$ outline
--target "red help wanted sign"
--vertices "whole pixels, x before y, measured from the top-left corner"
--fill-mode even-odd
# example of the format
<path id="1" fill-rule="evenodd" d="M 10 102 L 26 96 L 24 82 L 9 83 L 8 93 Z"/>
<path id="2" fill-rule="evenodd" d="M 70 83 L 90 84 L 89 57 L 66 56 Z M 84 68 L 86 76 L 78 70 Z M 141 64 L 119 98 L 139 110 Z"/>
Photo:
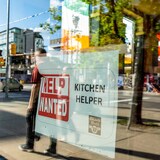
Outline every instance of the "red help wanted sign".
<path id="1" fill-rule="evenodd" d="M 70 80 L 70 76 L 68 75 L 62 75 L 54 74 L 52 75 L 43 75 L 44 77 L 42 78 L 40 92 L 39 98 L 38 115 L 46 117 L 60 120 L 64 121 L 68 121 L 69 119 L 69 106 Z"/>

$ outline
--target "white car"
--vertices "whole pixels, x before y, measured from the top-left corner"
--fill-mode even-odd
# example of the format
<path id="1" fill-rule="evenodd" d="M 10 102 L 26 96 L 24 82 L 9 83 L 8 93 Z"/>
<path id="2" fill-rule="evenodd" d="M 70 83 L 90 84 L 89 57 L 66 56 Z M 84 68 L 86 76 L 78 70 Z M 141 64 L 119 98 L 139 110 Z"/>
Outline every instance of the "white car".
<path id="1" fill-rule="evenodd" d="M 21 91 L 23 89 L 23 85 L 22 84 L 21 85 L 19 81 L 14 78 L 9 78 L 8 81 L 8 89 L 11 90 L 17 90 Z M 6 84 L 5 80 L 6 82 L 6 78 L 4 77 L 0 77 L 0 90 L 4 90 L 2 91 L 5 92 Z"/>

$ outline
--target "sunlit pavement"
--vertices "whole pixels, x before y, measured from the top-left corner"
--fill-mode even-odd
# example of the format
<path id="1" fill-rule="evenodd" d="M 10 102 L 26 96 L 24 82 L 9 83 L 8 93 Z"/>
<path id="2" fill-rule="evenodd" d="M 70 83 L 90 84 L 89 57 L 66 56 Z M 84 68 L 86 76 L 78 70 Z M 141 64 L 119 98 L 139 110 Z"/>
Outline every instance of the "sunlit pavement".
<path id="1" fill-rule="evenodd" d="M 60 159 L 83 160 L 105 160 L 109 159 L 109 158 L 90 152 L 81 149 L 70 145 L 63 142 L 58 142 L 58 154 L 53 157 L 45 156 L 42 151 L 47 148 L 49 144 L 49 138 L 43 136 L 40 141 L 35 143 L 35 152 L 31 153 L 23 152 L 18 149 L 18 145 L 25 143 L 25 135 L 26 131 L 25 124 L 25 118 L 27 103 L 28 105 L 29 92 L 31 85 L 27 85 L 24 90 L 20 95 L 19 92 L 9 92 L 9 96 L 14 96 L 7 100 L 0 98 L 0 155 L 4 157 L 9 160 L 49 160 Z M 137 129 L 133 128 L 128 131 L 125 126 L 118 123 L 117 127 L 116 148 L 116 160 L 132 160 L 130 159 L 138 160 L 149 159 L 156 160 L 160 160 L 160 151 L 159 153 L 160 145 L 160 127 L 142 127 Z M 146 121 L 151 122 L 155 124 L 160 123 L 160 108 L 153 106 L 151 102 L 149 106 L 143 108 L 142 118 Z M 130 111 L 128 102 L 126 103 L 123 102 L 118 109 L 118 117 L 126 119 L 129 117 Z M 125 93 L 130 91 L 123 91 L 125 96 Z M 0 156 L 0 160 L 4 160 Z M 0 95 L 5 93 L 0 92 Z M 159 105 L 158 100 L 156 105 Z"/>

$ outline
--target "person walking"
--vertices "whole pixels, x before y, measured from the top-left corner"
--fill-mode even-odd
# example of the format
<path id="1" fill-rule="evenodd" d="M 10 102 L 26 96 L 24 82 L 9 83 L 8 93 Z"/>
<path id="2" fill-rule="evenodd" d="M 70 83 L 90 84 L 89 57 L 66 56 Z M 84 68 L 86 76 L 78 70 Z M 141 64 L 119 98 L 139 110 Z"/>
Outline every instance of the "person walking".
<path id="1" fill-rule="evenodd" d="M 26 143 L 19 146 L 19 149 L 23 151 L 32 152 L 34 149 L 34 141 L 35 139 L 39 140 L 39 137 L 35 135 L 35 130 L 34 132 L 35 127 L 36 113 L 37 112 L 38 98 L 40 88 L 40 84 L 42 76 L 39 72 L 35 60 L 35 65 L 33 71 L 32 70 L 31 82 L 32 84 L 30 97 L 28 106 L 27 111 L 26 120 L 27 128 L 26 139 Z M 51 154 L 49 155 L 56 154 L 56 150 L 57 142 L 55 139 L 51 138 L 50 139 L 50 145 L 48 149 L 43 152 L 46 154 Z M 46 54 L 46 50 L 42 48 L 38 48 L 35 53 L 34 57 L 36 60 L 36 56 L 45 56 Z"/>

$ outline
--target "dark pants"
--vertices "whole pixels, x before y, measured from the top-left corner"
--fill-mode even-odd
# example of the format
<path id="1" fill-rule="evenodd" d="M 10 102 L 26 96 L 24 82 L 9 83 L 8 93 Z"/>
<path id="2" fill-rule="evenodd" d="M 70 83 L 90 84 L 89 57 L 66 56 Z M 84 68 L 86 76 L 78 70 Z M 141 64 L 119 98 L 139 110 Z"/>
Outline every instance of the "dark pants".
<path id="1" fill-rule="evenodd" d="M 34 145 L 35 130 L 35 123 L 36 113 L 36 109 L 32 110 L 34 111 L 27 111 L 26 119 L 27 125 L 27 131 L 26 140 L 26 144 L 30 146 L 31 147 L 35 146 Z"/>
<path id="2" fill-rule="evenodd" d="M 34 145 L 35 129 L 35 125 L 36 115 L 37 109 L 38 108 L 34 107 L 37 108 L 32 111 L 27 111 L 26 119 L 27 125 L 27 131 L 26 140 L 26 144 L 31 147 L 35 146 Z M 57 141 L 54 139 L 50 138 L 50 142 L 49 149 L 54 150 L 56 149 Z"/>
<path id="3" fill-rule="evenodd" d="M 48 150 L 49 148 L 50 152 L 55 152 L 56 151 L 57 141 L 56 139 L 50 138 L 50 144 Z"/>

